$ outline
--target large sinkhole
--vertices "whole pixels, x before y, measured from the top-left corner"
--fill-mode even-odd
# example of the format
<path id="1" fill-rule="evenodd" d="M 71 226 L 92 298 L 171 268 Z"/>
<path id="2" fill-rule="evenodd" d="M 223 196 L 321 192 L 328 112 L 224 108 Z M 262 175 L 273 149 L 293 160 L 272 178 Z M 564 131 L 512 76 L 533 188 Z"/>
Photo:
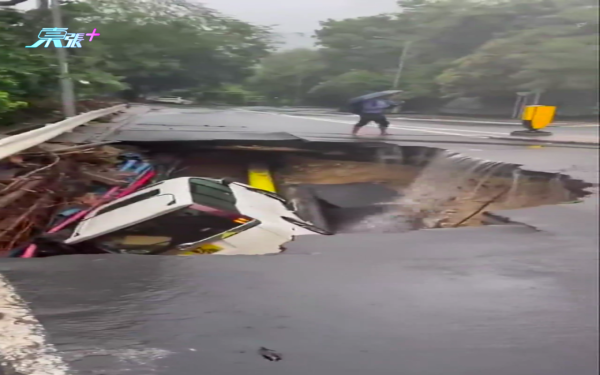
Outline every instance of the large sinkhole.
<path id="1" fill-rule="evenodd" d="M 413 146 L 400 146 L 382 143 L 357 143 L 315 142 L 299 144 L 285 144 L 239 145 L 222 143 L 203 144 L 189 142 L 185 143 L 145 143 L 142 148 L 154 161 L 170 171 L 164 178 L 187 176 L 226 178 L 247 184 L 247 167 L 258 162 L 269 167 L 279 194 L 293 202 L 302 218 L 334 233 L 387 232 L 401 232 L 430 228 L 447 228 L 490 224 L 487 212 L 562 203 L 575 201 L 586 194 L 584 189 L 592 185 L 571 178 L 567 175 L 524 170 L 517 165 L 470 158 L 438 148 Z M 167 165 L 177 165 L 169 169 Z"/>

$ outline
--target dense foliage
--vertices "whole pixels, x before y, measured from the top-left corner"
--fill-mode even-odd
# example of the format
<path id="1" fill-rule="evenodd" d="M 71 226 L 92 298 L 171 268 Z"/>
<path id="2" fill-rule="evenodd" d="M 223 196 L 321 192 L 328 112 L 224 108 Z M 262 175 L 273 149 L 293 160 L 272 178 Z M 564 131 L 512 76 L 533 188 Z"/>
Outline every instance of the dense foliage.
<path id="1" fill-rule="evenodd" d="M 503 100 L 512 103 L 517 92 L 541 91 L 546 96 L 585 97 L 593 104 L 597 103 L 598 80 L 598 5 L 596 0 L 494 0 L 482 2 L 475 0 L 399 0 L 399 13 L 351 19 L 323 21 L 315 36 L 320 48 L 316 51 L 290 51 L 269 57 L 265 60 L 263 69 L 270 73 L 259 72 L 253 79 L 256 87 L 262 87 L 265 94 L 298 102 L 298 89 L 303 93 L 301 101 L 327 105 L 337 105 L 361 89 L 391 88 L 402 49 L 411 41 L 400 82 L 400 86 L 407 100 L 433 100 L 470 97 Z M 313 56 L 301 67 L 294 67 L 298 60 L 290 57 L 300 53 Z M 305 82 L 319 82 L 313 87 L 294 85 L 294 77 L 302 76 Z"/>
<path id="2" fill-rule="evenodd" d="M 72 0 L 62 2 L 63 24 L 72 32 L 90 33 L 95 28 L 100 35 L 91 42 L 84 40 L 81 49 L 68 49 L 70 73 L 75 83 L 77 96 L 82 99 L 129 89 L 131 96 L 167 92 L 173 89 L 187 89 L 197 92 L 218 89 L 224 85 L 239 83 L 252 74 L 254 66 L 270 51 L 270 30 L 226 17 L 192 2 L 177 0 L 152 0 L 140 1 L 118 0 Z M 4 122 L 10 121 L 10 113 L 26 106 L 33 109 L 57 108 L 58 90 L 58 69 L 54 47 L 30 49 L 23 48 L 34 43 L 41 28 L 53 25 L 50 10 L 44 7 L 27 12 L 20 12 L 7 8 L 0 8 L 0 116 L 4 113 Z"/>
<path id="3" fill-rule="evenodd" d="M 95 27 L 101 35 L 92 42 L 84 41 L 82 49 L 68 49 L 71 73 L 79 99 L 126 91 L 131 96 L 168 93 L 236 104 L 264 103 L 293 105 L 308 104 L 336 106 L 361 93 L 392 88 L 401 53 L 406 52 L 400 83 L 408 106 L 420 103 L 426 108 L 453 101 L 457 103 L 475 99 L 510 109 L 518 92 L 541 92 L 547 104 L 558 104 L 560 109 L 578 105 L 577 111 L 589 111 L 598 102 L 598 0 L 400 0 L 398 13 L 350 19 L 323 21 L 315 34 L 318 49 L 301 49 L 272 53 L 270 30 L 227 17 L 188 0 L 64 0 L 62 6 L 64 22 L 71 32 L 91 32 Z M 24 49 L 35 41 L 39 30 L 52 24 L 47 0 L 38 9 L 23 13 L 0 7 L 0 123 L 14 120 L 14 113 L 58 107 L 58 69 L 54 48 Z"/>

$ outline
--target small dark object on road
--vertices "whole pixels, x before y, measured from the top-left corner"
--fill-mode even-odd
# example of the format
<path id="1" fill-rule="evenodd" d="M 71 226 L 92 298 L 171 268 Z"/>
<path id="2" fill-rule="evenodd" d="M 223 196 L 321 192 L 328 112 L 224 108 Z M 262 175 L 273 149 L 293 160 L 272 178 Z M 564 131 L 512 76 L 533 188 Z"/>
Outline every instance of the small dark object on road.
<path id="1" fill-rule="evenodd" d="M 260 347 L 259 354 L 264 358 L 270 361 L 278 361 L 282 360 L 282 355 L 279 353 L 270 349 L 264 347 Z"/>

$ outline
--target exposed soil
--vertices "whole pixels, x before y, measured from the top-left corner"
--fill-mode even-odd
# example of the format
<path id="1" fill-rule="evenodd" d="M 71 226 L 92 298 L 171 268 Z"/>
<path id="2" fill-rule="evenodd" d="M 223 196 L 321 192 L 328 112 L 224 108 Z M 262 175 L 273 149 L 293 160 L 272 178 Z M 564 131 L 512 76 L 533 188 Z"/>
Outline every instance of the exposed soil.
<path id="1" fill-rule="evenodd" d="M 381 184 L 385 186 L 399 190 L 408 186 L 414 181 L 419 174 L 421 168 L 407 165 L 397 165 L 374 162 L 366 162 L 318 159 L 302 156 L 289 156 L 286 160 L 286 167 L 277 172 L 277 183 L 284 185 L 291 185 L 303 183 L 314 184 L 333 184 L 356 183 L 364 182 Z"/>
<path id="2" fill-rule="evenodd" d="M 238 158 L 225 155 L 221 152 L 215 152 L 213 153 L 196 153 L 178 157 L 182 161 L 174 172 L 170 177 L 172 178 L 188 176 L 193 176 L 213 178 L 229 178 L 242 183 L 247 183 L 247 172 L 246 165 L 240 162 Z M 169 156 L 164 154 L 163 158 Z"/>
<path id="3" fill-rule="evenodd" d="M 414 215 L 423 220 L 426 227 L 483 226 L 485 212 L 522 208 L 561 203 L 573 200 L 577 198 L 557 180 L 543 180 L 522 176 L 516 179 L 503 177 L 487 177 L 479 175 L 469 176 L 456 175 L 444 179 L 440 170 L 432 166 L 421 174 L 405 193 L 404 201 L 415 209 Z"/>

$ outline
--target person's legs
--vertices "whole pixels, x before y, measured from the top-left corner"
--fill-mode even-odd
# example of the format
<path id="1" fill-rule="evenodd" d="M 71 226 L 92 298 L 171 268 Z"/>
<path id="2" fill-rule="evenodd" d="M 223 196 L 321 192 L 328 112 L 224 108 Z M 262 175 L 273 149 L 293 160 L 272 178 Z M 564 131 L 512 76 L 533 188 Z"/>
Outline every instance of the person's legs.
<path id="1" fill-rule="evenodd" d="M 388 135 L 387 129 L 390 124 L 388 120 L 385 115 L 381 114 L 383 115 L 378 116 L 378 117 L 375 121 L 378 125 L 382 136 Z"/>
<path id="2" fill-rule="evenodd" d="M 360 115 L 360 119 L 358 123 L 354 126 L 352 131 L 352 135 L 357 135 L 357 134 L 360 129 L 361 128 L 366 125 L 371 121 L 370 117 L 366 115 Z"/>

